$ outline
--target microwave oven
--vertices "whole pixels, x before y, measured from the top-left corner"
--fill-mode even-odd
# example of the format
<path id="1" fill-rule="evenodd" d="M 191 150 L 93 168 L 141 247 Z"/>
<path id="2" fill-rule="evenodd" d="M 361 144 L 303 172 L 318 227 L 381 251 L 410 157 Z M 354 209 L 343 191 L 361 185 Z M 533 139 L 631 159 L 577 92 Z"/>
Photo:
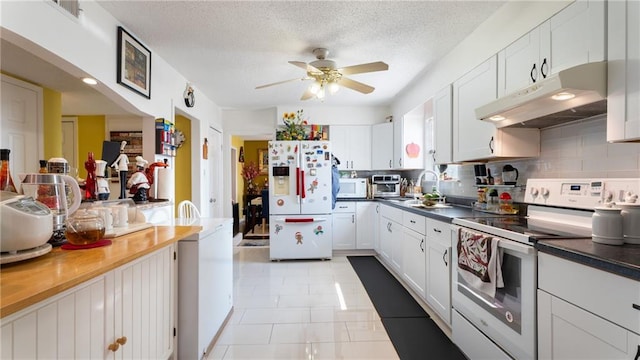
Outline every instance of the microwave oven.
<path id="1" fill-rule="evenodd" d="M 339 181 L 340 187 L 339 191 L 337 195 L 338 198 L 367 198 L 367 178 L 340 178 Z"/>

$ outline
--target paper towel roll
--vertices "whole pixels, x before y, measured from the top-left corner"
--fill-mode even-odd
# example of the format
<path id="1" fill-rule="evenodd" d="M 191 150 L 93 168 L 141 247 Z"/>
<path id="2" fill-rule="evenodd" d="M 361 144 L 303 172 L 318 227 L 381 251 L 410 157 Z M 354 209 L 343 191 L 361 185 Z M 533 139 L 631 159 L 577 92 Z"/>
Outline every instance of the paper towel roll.
<path id="1" fill-rule="evenodd" d="M 158 173 L 156 180 L 157 189 L 156 194 L 156 199 L 163 199 L 167 200 L 173 198 L 174 179 L 172 169 L 166 168 L 157 169 Z"/>

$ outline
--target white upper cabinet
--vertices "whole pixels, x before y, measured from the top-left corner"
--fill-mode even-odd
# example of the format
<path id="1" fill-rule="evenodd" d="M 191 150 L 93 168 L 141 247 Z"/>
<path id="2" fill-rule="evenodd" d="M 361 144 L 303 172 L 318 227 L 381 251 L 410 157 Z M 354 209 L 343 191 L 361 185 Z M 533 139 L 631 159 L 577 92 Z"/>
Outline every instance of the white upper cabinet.
<path id="1" fill-rule="evenodd" d="M 383 123 L 372 125 L 372 141 L 371 154 L 372 170 L 378 170 L 393 169 L 394 146 L 393 148 L 394 135 L 393 132 L 394 128 L 394 124 L 390 122 Z"/>
<path id="2" fill-rule="evenodd" d="M 594 1 L 578 0 L 561 11 L 539 26 L 517 40 L 498 53 L 498 96 L 504 96 L 530 85 L 562 70 L 585 63 L 604 61 L 606 57 L 605 29 L 605 3 L 601 1 Z"/>
<path id="3" fill-rule="evenodd" d="M 435 164 L 445 164 L 453 162 L 452 149 L 452 86 L 448 85 L 437 93 L 432 100 L 433 106 L 433 148 L 432 159 Z"/>
<path id="4" fill-rule="evenodd" d="M 394 122 L 394 162 L 393 167 L 397 169 L 422 169 L 425 165 L 425 105 L 430 103 L 421 104 L 421 105 L 404 115 L 402 119 Z M 431 111 L 429 104 L 429 113 Z"/>
<path id="5" fill-rule="evenodd" d="M 330 127 L 330 139 L 333 153 L 340 161 L 339 170 L 371 170 L 371 152 L 370 154 L 372 135 L 372 129 L 370 125 L 341 125 Z"/>
<path id="6" fill-rule="evenodd" d="M 613 142 L 622 141 L 636 141 L 640 140 L 640 83 L 640 1 L 615 1 L 608 3 L 608 56 L 607 141 Z"/>
<path id="7" fill-rule="evenodd" d="M 538 129 L 515 129 L 511 128 L 497 129 L 493 124 L 476 119 L 475 109 L 497 98 L 497 54 L 490 58 L 454 82 L 453 87 L 453 160 L 456 162 L 492 159 L 504 157 L 539 157 L 540 134 Z"/>

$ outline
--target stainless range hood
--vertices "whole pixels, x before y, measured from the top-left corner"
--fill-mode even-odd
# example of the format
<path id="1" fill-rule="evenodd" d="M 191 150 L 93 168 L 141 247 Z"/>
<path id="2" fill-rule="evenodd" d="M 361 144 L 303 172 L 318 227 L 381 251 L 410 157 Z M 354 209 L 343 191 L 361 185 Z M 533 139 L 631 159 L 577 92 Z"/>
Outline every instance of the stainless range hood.
<path id="1" fill-rule="evenodd" d="M 506 127 L 543 128 L 586 118 L 606 113 L 607 109 L 606 99 L 607 67 L 606 61 L 580 65 L 561 71 L 523 89 L 503 97 L 476 109 L 476 117 L 481 120 L 491 122 L 498 128 Z"/>

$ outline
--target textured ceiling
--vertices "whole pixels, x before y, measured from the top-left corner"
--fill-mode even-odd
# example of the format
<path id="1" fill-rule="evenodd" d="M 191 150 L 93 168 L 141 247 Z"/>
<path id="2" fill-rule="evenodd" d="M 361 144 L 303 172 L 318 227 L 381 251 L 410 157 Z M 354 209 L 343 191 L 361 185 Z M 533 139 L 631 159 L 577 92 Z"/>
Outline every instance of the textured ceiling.
<path id="1" fill-rule="evenodd" d="M 261 108 L 282 104 L 296 104 L 309 82 L 293 82 L 258 90 L 256 86 L 305 76 L 305 71 L 286 62 L 290 60 L 309 62 L 315 60 L 311 50 L 322 46 L 331 50 L 328 58 L 334 60 L 341 67 L 383 60 L 389 65 L 389 71 L 352 75 L 352 79 L 363 82 L 376 88 L 373 93 L 366 95 L 347 89 L 325 99 L 326 104 L 339 106 L 386 105 L 417 76 L 428 69 L 429 65 L 448 52 L 502 5 L 505 1 L 122 1 L 98 0 L 100 4 L 123 24 L 128 31 L 187 78 L 197 89 L 223 108 Z"/>

